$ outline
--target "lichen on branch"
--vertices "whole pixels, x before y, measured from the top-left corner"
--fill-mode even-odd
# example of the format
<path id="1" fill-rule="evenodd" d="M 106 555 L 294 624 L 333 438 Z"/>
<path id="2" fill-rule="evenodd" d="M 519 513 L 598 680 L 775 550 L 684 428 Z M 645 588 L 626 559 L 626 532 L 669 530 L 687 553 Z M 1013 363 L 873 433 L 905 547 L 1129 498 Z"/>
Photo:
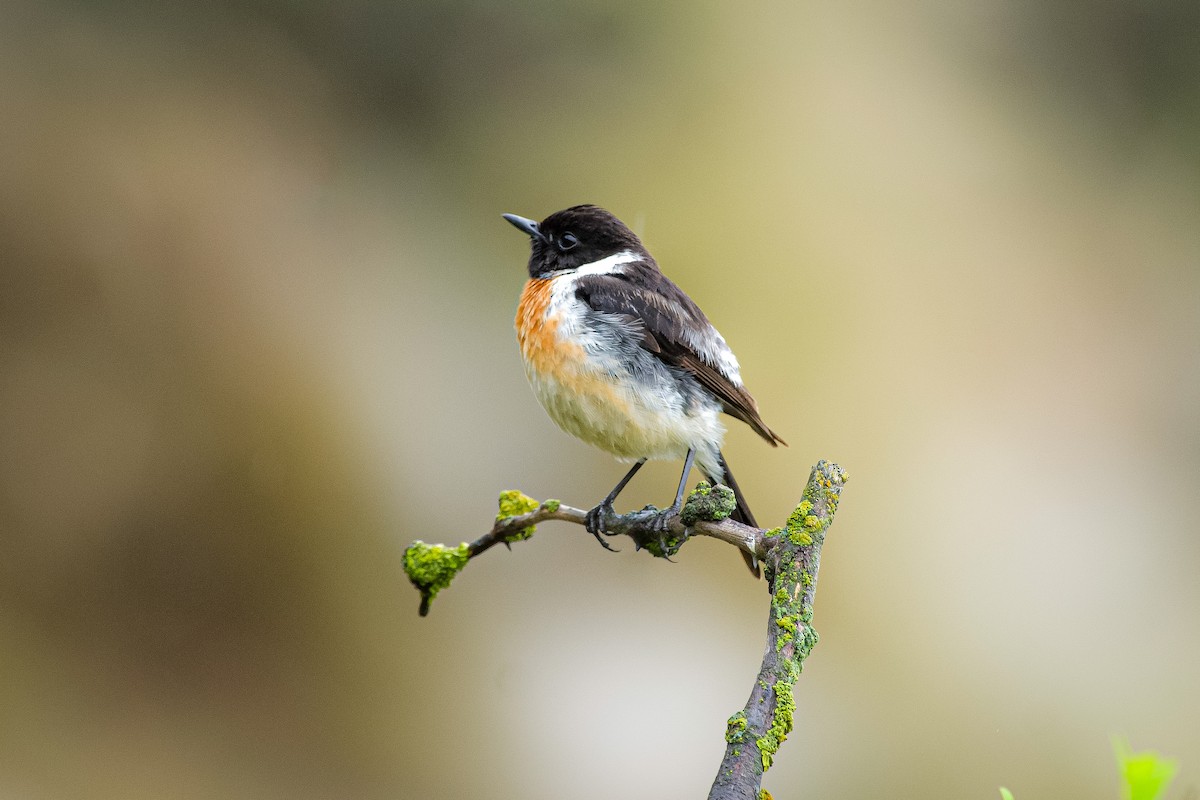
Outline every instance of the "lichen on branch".
<path id="1" fill-rule="evenodd" d="M 506 490 L 499 495 L 499 512 L 495 520 L 499 522 L 534 511 L 539 507 L 539 503 L 518 490 Z M 504 536 L 504 541 L 508 543 L 525 540 L 531 537 L 535 531 L 535 525 L 530 525 L 515 532 Z"/>
<path id="2" fill-rule="evenodd" d="M 728 519 L 736 508 L 736 496 L 731 488 L 721 485 L 711 486 L 702 480 L 689 495 L 681 512 L 681 520 L 685 526 L 691 526 L 700 520 L 717 521 Z"/>
<path id="3" fill-rule="evenodd" d="M 784 527 L 765 532 L 766 555 L 763 561 L 771 593 L 766 646 L 761 669 L 745 707 L 729 719 L 726 736 L 726 753 L 709 795 L 710 800 L 730 800 L 758 796 L 763 774 L 773 764 L 779 749 L 796 725 L 795 686 L 806 659 L 820 638 L 811 624 L 821 549 L 848 476 L 838 465 L 822 461 L 814 467 L 800 501 Z M 744 721 L 744 728 L 740 722 L 735 736 L 731 738 L 735 719 Z"/>
<path id="4" fill-rule="evenodd" d="M 530 538 L 541 521 L 558 520 L 585 526 L 586 511 L 562 504 L 559 500 L 549 499 L 541 503 L 517 490 L 507 490 L 499 494 L 499 510 L 491 530 L 474 541 L 454 547 L 414 542 L 405 553 L 405 570 L 421 594 L 420 614 L 425 617 L 433 599 L 469 561 L 497 544 L 510 545 Z M 639 548 L 659 557 L 671 557 L 693 534 L 714 537 L 738 547 L 752 556 L 759 557 L 764 531 L 746 526 L 728 519 L 736 503 L 731 489 L 700 482 L 688 498 L 681 514 L 671 519 L 664 532 L 652 525 L 658 518 L 658 511 L 651 507 L 621 515 L 611 515 L 605 521 L 608 534 L 629 536 Z"/>
<path id="5" fill-rule="evenodd" d="M 427 544 L 419 540 L 412 543 L 404 552 L 404 569 L 410 580 L 421 593 L 420 616 L 426 616 L 432 601 L 440 591 L 448 586 L 451 581 L 466 565 L 469 559 L 468 546 L 465 542 L 454 548 L 439 544 Z"/>
<path id="6" fill-rule="evenodd" d="M 801 499 L 783 527 L 766 530 L 752 528 L 729 519 L 737 502 L 729 488 L 700 483 L 688 498 L 681 513 L 663 523 L 659 510 L 651 508 L 605 517 L 605 530 L 611 535 L 629 535 L 638 546 L 660 557 L 672 556 L 692 535 L 706 535 L 732 544 L 764 565 L 771 597 L 765 652 L 760 670 L 745 707 L 728 718 L 725 731 L 726 753 L 709 795 L 710 800 L 771 798 L 761 787 L 762 777 L 797 724 L 795 686 L 805 661 L 820 638 L 811 623 L 821 550 L 848 476 L 838 465 L 821 460 L 813 469 Z M 587 512 L 550 499 L 541 503 L 512 489 L 499 496 L 499 512 L 490 531 L 474 541 L 453 547 L 415 541 L 404 553 L 404 569 L 421 594 L 420 614 L 427 615 L 431 602 L 472 559 L 494 546 L 527 540 L 541 521 L 558 520 L 586 526 Z"/>

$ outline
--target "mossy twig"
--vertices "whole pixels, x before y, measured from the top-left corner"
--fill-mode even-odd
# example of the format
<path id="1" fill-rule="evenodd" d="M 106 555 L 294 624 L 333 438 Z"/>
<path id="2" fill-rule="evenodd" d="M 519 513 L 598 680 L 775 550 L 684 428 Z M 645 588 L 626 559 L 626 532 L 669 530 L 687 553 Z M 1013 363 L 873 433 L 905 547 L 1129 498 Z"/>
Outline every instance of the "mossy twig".
<path id="1" fill-rule="evenodd" d="M 806 658 L 819 639 L 811 624 L 821 549 L 827 531 L 832 522 L 847 474 L 836 465 L 822 460 L 813 469 L 801 500 L 784 528 L 765 532 L 763 561 L 772 598 L 767 627 L 767 645 L 759 673 L 746 706 L 731 717 L 726 732 L 727 748 L 708 800 L 746 800 L 759 797 L 763 773 L 770 767 L 781 744 L 794 727 L 796 707 L 793 690 Z"/>
<path id="2" fill-rule="evenodd" d="M 847 475 L 838 465 L 821 460 L 813 469 L 800 501 L 783 528 L 766 530 L 748 527 L 727 518 L 733 507 L 731 490 L 701 483 L 687 501 L 681 514 L 669 519 L 665 534 L 653 527 L 660 513 L 652 507 L 620 515 L 611 512 L 604 521 L 609 535 L 625 535 L 655 556 L 671 556 L 692 534 L 713 537 L 733 545 L 758 559 L 765 567 L 771 598 L 765 655 L 746 707 L 729 717 L 725 731 L 726 751 L 708 800 L 755 800 L 771 796 L 761 789 L 762 775 L 771 765 L 780 746 L 794 728 L 796 706 L 793 690 L 806 658 L 819 639 L 811 624 L 821 548 L 838 504 Z M 500 494 L 500 511 L 491 529 L 475 541 L 452 547 L 415 542 L 405 551 L 404 568 L 422 596 L 420 614 L 427 615 L 431 601 L 472 559 L 501 543 L 508 547 L 533 535 L 536 524 L 556 519 L 585 526 L 587 511 L 550 500 L 540 503 L 515 490 Z"/>
<path id="3" fill-rule="evenodd" d="M 434 597 L 465 567 L 469 560 L 500 544 L 507 546 L 532 537 L 536 524 L 554 519 L 585 526 L 586 510 L 565 505 L 554 499 L 540 503 L 516 490 L 501 492 L 499 500 L 500 511 L 491 529 L 476 540 L 453 547 L 415 542 L 405 551 L 404 567 L 409 578 L 422 595 L 420 614 L 425 616 Z M 672 556 L 691 535 L 709 536 L 733 545 L 757 558 L 761 557 L 764 531 L 727 519 L 733 507 L 731 490 L 722 486 L 710 487 L 702 481 L 688 498 L 681 514 L 670 519 L 664 536 L 650 525 L 658 516 L 658 511 L 652 507 L 624 514 L 610 513 L 605 520 L 606 531 L 613 536 L 625 535 L 631 538 L 638 549 L 646 549 L 654 556 Z M 660 536 L 668 542 L 667 552 L 663 552 L 659 545 Z"/>

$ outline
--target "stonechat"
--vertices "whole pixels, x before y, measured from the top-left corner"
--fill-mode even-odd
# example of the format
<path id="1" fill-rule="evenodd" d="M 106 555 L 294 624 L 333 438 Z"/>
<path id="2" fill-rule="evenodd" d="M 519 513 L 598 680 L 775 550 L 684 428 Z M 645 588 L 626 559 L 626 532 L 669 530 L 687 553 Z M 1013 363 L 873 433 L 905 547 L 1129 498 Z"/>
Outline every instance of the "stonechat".
<path id="1" fill-rule="evenodd" d="M 593 205 L 579 205 L 555 213 L 539 222 L 508 213 L 502 216 L 531 239 L 529 278 L 520 297 L 515 324 L 527 378 L 543 408 L 563 430 L 634 465 L 601 503 L 587 513 L 587 528 L 604 547 L 605 519 L 619 493 L 648 459 L 684 460 L 684 468 L 673 504 L 660 512 L 655 522 L 660 532 L 681 509 L 689 472 L 696 465 L 710 483 L 728 485 L 737 500 L 732 519 L 757 528 L 757 523 L 720 450 L 725 433 L 721 412 L 742 420 L 771 445 L 787 444 L 763 422 L 754 399 L 743 385 L 738 361 L 724 339 L 689 296 L 665 276 L 637 236 L 610 212 Z M 759 568 L 747 554 L 747 563 L 756 576 Z"/>

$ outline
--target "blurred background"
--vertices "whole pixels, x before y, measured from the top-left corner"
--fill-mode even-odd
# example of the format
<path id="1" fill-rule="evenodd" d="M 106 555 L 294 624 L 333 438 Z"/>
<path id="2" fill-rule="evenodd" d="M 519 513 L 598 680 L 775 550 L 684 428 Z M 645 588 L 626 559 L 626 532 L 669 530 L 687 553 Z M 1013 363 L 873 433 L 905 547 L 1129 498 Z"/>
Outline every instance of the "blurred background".
<path id="1" fill-rule="evenodd" d="M 0 8 L 0 789 L 3 798 L 644 798 L 704 796 L 723 751 L 724 719 L 745 702 L 761 655 L 768 598 L 729 547 L 698 539 L 671 565 L 631 550 L 608 555 L 577 527 L 546 524 L 529 543 L 478 559 L 421 619 L 400 559 L 410 540 L 458 542 L 486 531 L 504 488 L 589 507 L 626 468 L 557 430 L 526 387 L 511 325 L 529 246 L 499 215 L 542 216 L 579 202 L 601 203 L 629 222 L 730 341 L 767 420 L 792 446 L 774 451 L 733 420 L 725 451 L 762 522 L 782 523 L 817 458 L 839 461 L 852 476 L 825 553 L 815 623 L 823 637 L 798 686 L 799 724 L 764 783 L 778 797 L 993 798 L 1003 783 L 1021 799 L 1117 797 L 1111 734 L 1182 760 L 1174 798 L 1200 783 L 1200 12 L 1195 2 L 798 3 L 657 5 L 625 0 L 400 3 L 279 0 L 204 3 L 10 0 Z M 678 464 L 645 469 L 621 500 L 625 509 L 670 498 Z"/>

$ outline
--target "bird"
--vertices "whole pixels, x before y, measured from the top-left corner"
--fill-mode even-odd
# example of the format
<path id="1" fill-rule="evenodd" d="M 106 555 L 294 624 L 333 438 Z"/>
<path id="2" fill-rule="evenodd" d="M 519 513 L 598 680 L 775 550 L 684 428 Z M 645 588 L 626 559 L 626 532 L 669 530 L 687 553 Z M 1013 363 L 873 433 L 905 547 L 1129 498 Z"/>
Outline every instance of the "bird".
<path id="1" fill-rule="evenodd" d="M 562 430 L 633 465 L 611 492 L 586 515 L 586 528 L 607 549 L 612 549 L 601 537 L 616 498 L 647 460 L 683 460 L 684 468 L 673 503 L 653 517 L 651 527 L 661 535 L 681 509 L 688 476 L 694 464 L 712 485 L 723 484 L 732 490 L 737 504 L 730 518 L 753 527 L 759 527 L 721 451 L 725 431 L 722 412 L 746 423 L 773 447 L 787 443 L 764 423 L 755 400 L 743 384 L 738 360 L 724 339 L 693 300 L 664 274 L 637 235 L 611 212 L 587 203 L 555 212 L 539 222 L 512 213 L 502 217 L 529 237 L 531 245 L 527 279 L 518 303 L 515 326 L 526 375 L 539 402 Z M 743 552 L 752 574 L 760 575 L 755 558 Z"/>

